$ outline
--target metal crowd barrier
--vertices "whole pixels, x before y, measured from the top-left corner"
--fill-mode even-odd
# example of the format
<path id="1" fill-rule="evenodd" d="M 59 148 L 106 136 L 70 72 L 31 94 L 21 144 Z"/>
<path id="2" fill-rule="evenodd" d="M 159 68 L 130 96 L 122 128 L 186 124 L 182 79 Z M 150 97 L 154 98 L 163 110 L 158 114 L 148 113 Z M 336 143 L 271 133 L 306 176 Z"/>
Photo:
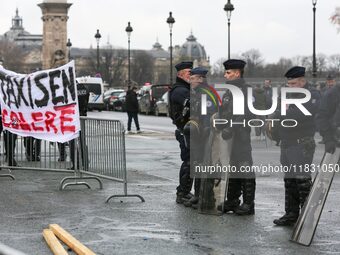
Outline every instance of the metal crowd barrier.
<path id="1" fill-rule="evenodd" d="M 125 140 L 125 133 L 124 126 L 119 120 L 109 120 L 85 117 L 81 117 L 81 130 L 80 137 L 65 144 L 48 142 L 43 140 L 38 140 L 31 137 L 22 137 L 12 134 L 8 131 L 4 131 L 0 142 L 1 152 L 0 177 L 7 177 L 15 179 L 10 170 L 30 170 L 72 173 L 74 175 L 63 178 L 60 183 L 59 189 L 62 190 L 71 185 L 84 185 L 90 189 L 90 185 L 83 180 L 93 179 L 99 182 L 100 190 L 103 186 L 100 178 L 104 178 L 110 180 L 123 183 L 124 187 L 124 194 L 120 195 L 113 195 L 107 198 L 106 202 L 115 197 L 139 197 L 143 203 L 145 198 L 135 194 L 129 195 L 127 191 L 127 178 Z M 1 173 L 6 169 L 9 173 Z"/>
<path id="2" fill-rule="evenodd" d="M 125 131 L 124 126 L 121 121 L 85 117 L 81 117 L 81 125 L 82 133 L 80 137 L 80 144 L 84 144 L 83 149 L 84 159 L 82 161 L 85 166 L 80 172 L 86 174 L 111 180 L 123 183 L 124 187 L 124 195 L 115 195 L 109 196 L 106 200 L 106 202 L 115 197 L 138 197 L 142 202 L 146 202 L 142 196 L 135 194 L 128 194 L 127 189 L 126 149 L 125 148 Z"/>

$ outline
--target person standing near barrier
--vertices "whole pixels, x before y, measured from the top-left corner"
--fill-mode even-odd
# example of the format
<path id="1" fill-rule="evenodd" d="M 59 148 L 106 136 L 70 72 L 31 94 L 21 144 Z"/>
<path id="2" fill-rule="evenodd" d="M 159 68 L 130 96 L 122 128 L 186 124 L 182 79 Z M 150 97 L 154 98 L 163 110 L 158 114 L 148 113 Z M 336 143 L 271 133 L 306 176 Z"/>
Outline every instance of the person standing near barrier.
<path id="1" fill-rule="evenodd" d="M 89 97 L 89 92 L 86 86 L 77 82 L 77 90 L 78 104 L 79 112 L 80 116 L 87 116 L 87 109 Z M 79 147 L 77 150 L 77 169 L 79 169 L 79 160 L 78 151 L 82 152 L 81 153 L 80 159 L 82 160 L 82 164 L 85 169 L 87 169 L 86 162 L 84 156 L 86 155 L 85 152 L 86 149 L 87 151 L 84 134 L 85 136 L 85 131 L 83 130 L 79 132 L 80 149 Z M 72 165 L 71 168 L 72 170 L 76 169 L 75 162 L 75 142 L 77 138 L 70 141 L 70 153 Z M 81 129 L 85 128 L 85 125 L 81 125 Z M 82 119 L 80 123 L 83 123 Z"/>
<path id="2" fill-rule="evenodd" d="M 293 104 L 287 106 L 286 115 L 281 115 L 281 111 L 277 110 L 273 118 L 281 120 L 288 119 L 292 119 L 296 121 L 297 125 L 293 127 L 286 127 L 279 125 L 279 137 L 281 141 L 280 149 L 281 149 L 280 159 L 281 165 L 291 170 L 291 172 L 285 172 L 284 178 L 285 196 L 285 214 L 280 218 L 274 220 L 273 223 L 280 226 L 286 226 L 295 224 L 299 216 L 300 211 L 310 191 L 312 183 L 311 178 L 311 173 L 308 168 L 312 163 L 316 145 L 315 146 L 314 136 L 316 129 L 315 120 L 315 116 L 317 112 L 320 96 L 320 92 L 313 88 L 305 79 L 305 68 L 300 66 L 294 66 L 286 72 L 285 76 L 287 79 L 287 86 L 291 88 L 303 88 L 309 90 L 311 94 L 311 99 L 302 105 L 312 114 L 308 115 L 303 114 L 299 108 Z M 299 98 L 301 94 L 296 93 L 289 96 L 291 98 Z"/>
<path id="3" fill-rule="evenodd" d="M 25 155 L 27 160 L 30 161 L 40 161 L 40 160 L 41 140 L 33 137 L 24 137 Z"/>
<path id="4" fill-rule="evenodd" d="M 12 133 L 7 130 L 6 130 L 2 133 L 4 133 L 4 144 L 5 148 L 6 160 L 8 164 L 8 166 L 17 166 L 17 163 L 15 159 L 15 150 L 17 138 L 17 135 Z"/>
<path id="5" fill-rule="evenodd" d="M 2 117 L 0 119 L 0 135 L 2 131 L 3 132 L 4 138 L 4 145 L 5 149 L 6 161 L 8 164 L 8 166 L 17 166 L 17 163 L 15 159 L 15 146 L 17 138 L 17 135 L 10 132 L 6 130 L 3 130 Z M 0 112 L 2 112 L 1 107 L 0 108 Z"/>
<path id="6" fill-rule="evenodd" d="M 183 129 L 185 125 L 189 120 L 190 116 L 190 72 L 193 66 L 193 62 L 181 62 L 176 65 L 177 75 L 175 84 L 172 87 L 169 92 L 169 101 L 170 105 L 169 110 L 169 114 L 173 122 L 177 128 L 175 134 L 176 139 L 179 143 L 180 148 L 181 152 L 180 155 L 182 162 L 180 169 L 179 176 L 179 186 L 177 187 L 176 202 L 181 204 L 192 197 L 191 191 L 193 182 L 192 178 L 190 178 L 190 151 L 183 134 Z"/>
<path id="7" fill-rule="evenodd" d="M 128 117 L 127 134 L 131 134 L 131 128 L 132 120 L 133 118 L 136 127 L 137 133 L 141 133 L 138 118 L 138 114 L 139 108 L 137 96 L 137 87 L 134 86 L 132 89 L 127 91 L 126 95 L 126 99 L 125 103 L 126 105 L 126 109 Z"/>

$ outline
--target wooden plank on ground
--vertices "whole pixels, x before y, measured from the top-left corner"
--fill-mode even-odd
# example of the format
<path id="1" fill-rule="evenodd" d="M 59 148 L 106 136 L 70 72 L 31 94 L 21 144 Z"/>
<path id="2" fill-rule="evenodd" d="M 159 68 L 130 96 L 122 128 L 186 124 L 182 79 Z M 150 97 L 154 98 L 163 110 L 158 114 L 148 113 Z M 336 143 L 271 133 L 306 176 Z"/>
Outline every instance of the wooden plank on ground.
<path id="1" fill-rule="evenodd" d="M 70 234 L 65 230 L 62 228 L 57 224 L 50 224 L 49 227 L 57 237 L 61 240 L 69 247 L 75 252 L 79 255 L 95 255 L 95 253 L 93 252 L 88 248 L 76 239 Z"/>
<path id="2" fill-rule="evenodd" d="M 54 255 L 68 255 L 68 254 L 62 245 L 54 234 L 52 230 L 48 229 L 44 229 L 43 232 L 43 236 L 46 242 Z"/>

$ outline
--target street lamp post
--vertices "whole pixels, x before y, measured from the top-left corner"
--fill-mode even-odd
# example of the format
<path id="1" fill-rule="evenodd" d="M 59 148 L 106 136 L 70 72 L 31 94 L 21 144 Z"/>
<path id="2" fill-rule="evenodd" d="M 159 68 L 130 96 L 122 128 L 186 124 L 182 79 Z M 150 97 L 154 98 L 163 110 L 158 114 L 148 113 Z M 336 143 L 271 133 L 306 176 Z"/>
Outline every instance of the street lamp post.
<path id="1" fill-rule="evenodd" d="M 95 34 L 95 38 L 97 42 L 97 72 L 99 72 L 99 43 L 101 36 L 100 32 L 99 34 L 99 29 L 97 29 L 97 33 Z"/>
<path id="2" fill-rule="evenodd" d="M 71 55 L 70 51 L 72 44 L 69 38 L 68 39 L 68 40 L 66 44 L 66 45 L 68 49 L 68 61 L 72 60 L 71 59 Z"/>
<path id="3" fill-rule="evenodd" d="M 315 83 L 315 80 L 317 76 L 316 56 L 316 23 L 316 18 L 315 16 L 316 12 L 316 8 L 317 0 L 312 0 L 313 8 L 313 66 L 312 75 Z"/>
<path id="4" fill-rule="evenodd" d="M 172 62 L 173 58 L 172 55 L 173 51 L 172 44 L 172 32 L 173 24 L 175 23 L 175 19 L 172 16 L 172 12 L 169 12 L 169 17 L 168 17 L 166 22 L 168 23 L 170 31 L 170 85 L 174 84 L 173 83 L 173 71 Z"/>
<path id="5" fill-rule="evenodd" d="M 130 69 L 130 40 L 131 34 L 133 30 L 130 24 L 130 22 L 128 22 L 128 25 L 125 30 L 128 36 L 128 85 L 129 87 L 131 82 Z"/>
<path id="6" fill-rule="evenodd" d="M 228 22 L 228 59 L 230 59 L 230 24 L 231 14 L 234 9 L 234 7 L 230 2 L 230 0 L 228 0 L 227 4 L 225 4 L 224 9 L 226 11 Z"/>

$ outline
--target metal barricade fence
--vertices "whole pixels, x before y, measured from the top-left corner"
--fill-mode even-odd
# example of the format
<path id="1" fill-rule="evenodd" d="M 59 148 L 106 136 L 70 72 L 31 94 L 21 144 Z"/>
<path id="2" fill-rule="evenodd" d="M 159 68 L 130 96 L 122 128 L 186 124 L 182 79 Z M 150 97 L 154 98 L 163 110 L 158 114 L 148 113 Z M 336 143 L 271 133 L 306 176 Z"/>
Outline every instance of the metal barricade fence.
<path id="1" fill-rule="evenodd" d="M 8 169 L 9 173 L 0 173 L 0 177 L 8 177 L 15 179 L 10 170 L 30 170 L 60 172 L 72 173 L 73 176 L 66 177 L 61 180 L 59 188 L 61 190 L 71 185 L 84 185 L 90 188 L 89 184 L 83 181 L 87 179 L 93 179 L 98 181 L 101 189 L 103 184 L 99 178 L 102 178 L 123 183 L 124 187 L 124 195 L 113 195 L 106 199 L 106 202 L 115 197 L 139 197 L 143 203 L 145 199 L 139 195 L 128 195 L 127 190 L 127 171 L 126 166 L 124 125 L 119 121 L 85 117 L 81 117 L 81 130 L 80 137 L 64 144 L 58 143 L 54 143 L 29 137 L 21 137 L 4 130 L 0 143 L 1 151 L 1 161 L 0 170 Z M 75 180 L 70 183 L 69 180 Z"/>
<path id="2" fill-rule="evenodd" d="M 106 202 L 115 197 L 139 197 L 143 203 L 145 201 L 143 197 L 137 194 L 129 195 L 127 192 L 127 177 L 126 160 L 125 137 L 125 131 L 124 126 L 121 121 L 85 117 L 81 117 L 81 127 L 80 144 L 82 148 L 82 153 L 84 156 L 82 160 L 80 160 L 84 166 L 80 172 L 86 174 L 111 180 L 123 183 L 124 187 L 124 195 L 113 195 L 107 198 Z"/>

